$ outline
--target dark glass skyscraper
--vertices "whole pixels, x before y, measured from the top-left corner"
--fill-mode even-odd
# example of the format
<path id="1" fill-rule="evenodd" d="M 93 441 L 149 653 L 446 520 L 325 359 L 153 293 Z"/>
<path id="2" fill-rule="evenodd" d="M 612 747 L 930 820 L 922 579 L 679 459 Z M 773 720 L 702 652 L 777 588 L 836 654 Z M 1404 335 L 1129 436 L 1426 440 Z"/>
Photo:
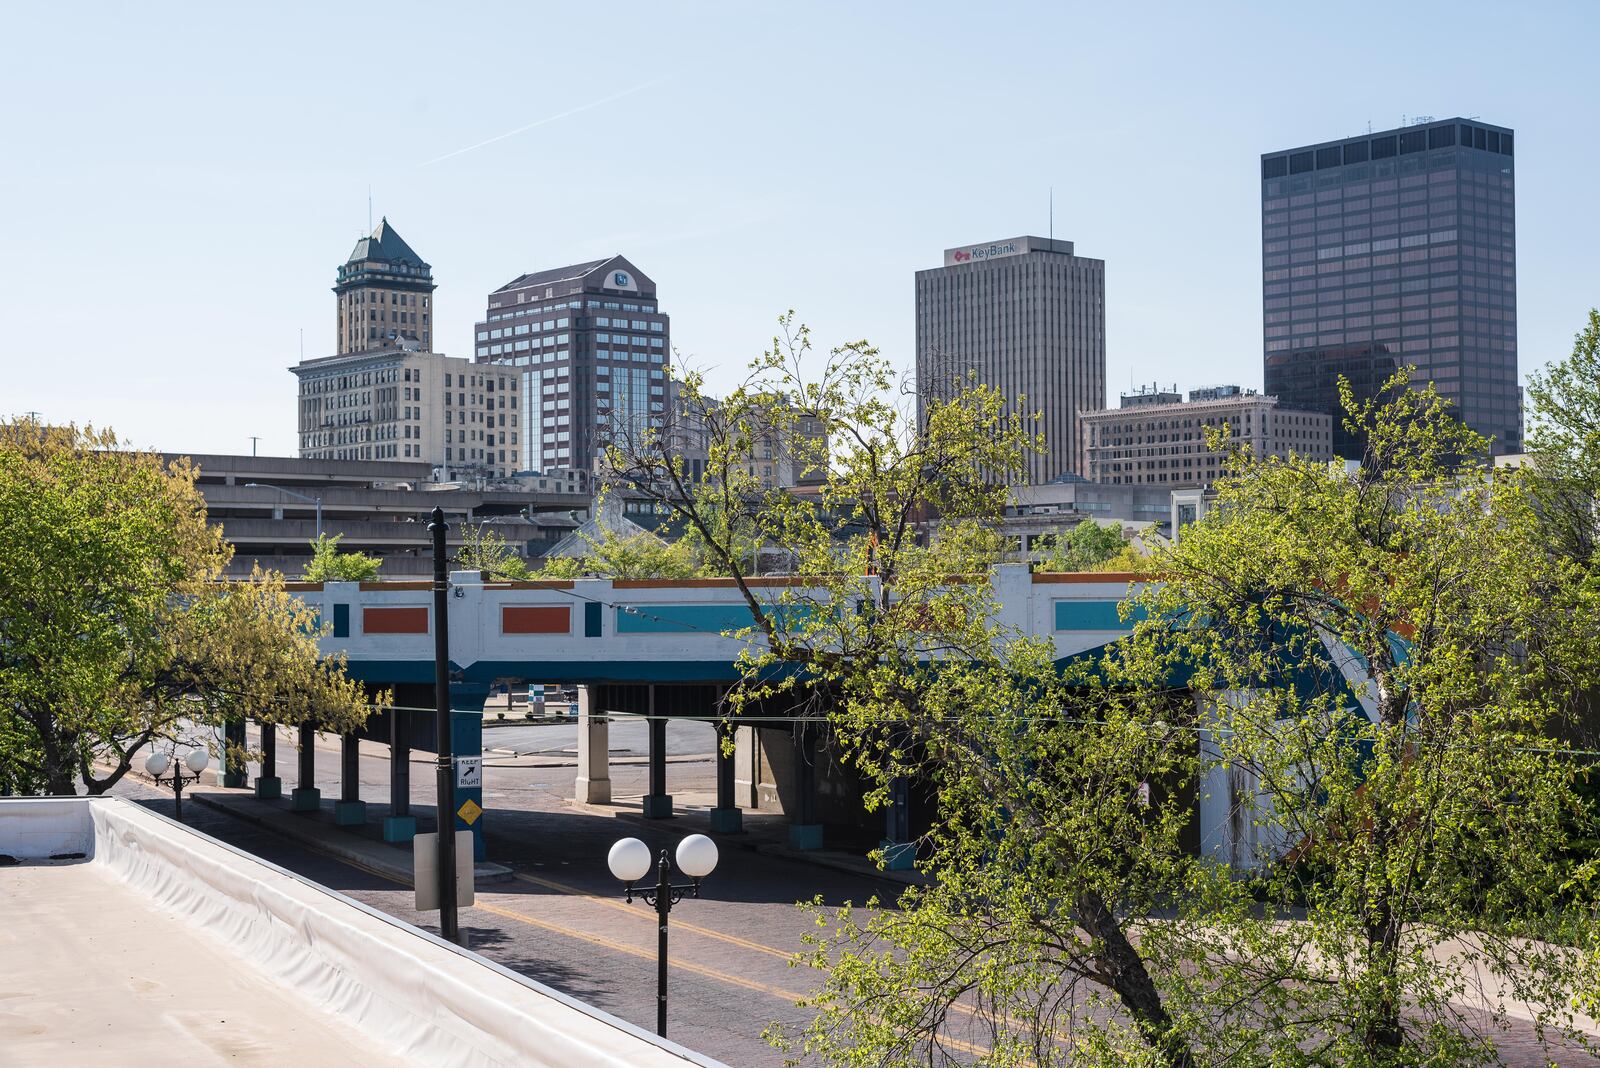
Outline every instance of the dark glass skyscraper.
<path id="1" fill-rule="evenodd" d="M 1330 412 L 1335 418 L 1335 453 L 1354 460 L 1358 446 L 1341 428 L 1336 379 L 1343 373 L 1360 393 L 1370 394 L 1395 368 L 1411 365 L 1417 382 L 1432 381 L 1470 427 L 1492 438 L 1495 453 L 1518 452 L 1522 447 L 1517 361 L 1513 131 L 1458 117 L 1267 154 L 1261 157 L 1265 389 L 1287 407 Z"/>

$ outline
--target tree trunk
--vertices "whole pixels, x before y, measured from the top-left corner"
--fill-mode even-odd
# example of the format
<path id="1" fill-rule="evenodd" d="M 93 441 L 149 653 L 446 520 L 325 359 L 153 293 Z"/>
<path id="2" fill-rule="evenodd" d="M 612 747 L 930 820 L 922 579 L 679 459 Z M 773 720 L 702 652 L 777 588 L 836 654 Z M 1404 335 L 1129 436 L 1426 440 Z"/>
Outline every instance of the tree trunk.
<path id="1" fill-rule="evenodd" d="M 1165 1009 L 1159 992 L 1149 975 L 1137 950 L 1132 946 L 1118 921 L 1099 894 L 1091 891 L 1078 895 L 1076 907 L 1079 922 L 1099 944 L 1099 962 L 1108 984 L 1129 1011 L 1142 1037 L 1168 1068 L 1192 1068 L 1195 1062 L 1187 1042 L 1174 1032 L 1172 1019 Z"/>
<path id="2" fill-rule="evenodd" d="M 1402 1048 L 1404 1036 L 1401 1015 L 1401 999 L 1397 981 L 1398 958 L 1402 919 L 1396 915 L 1389 864 L 1392 845 L 1391 824 L 1382 813 L 1375 813 L 1371 832 L 1377 871 L 1372 877 L 1371 904 L 1363 921 L 1363 933 L 1367 943 L 1367 983 L 1377 985 L 1377 993 L 1362 1036 L 1363 1048 L 1382 1062 Z M 1382 659 L 1376 677 L 1378 685 L 1377 709 L 1381 726 L 1391 731 L 1389 759 L 1397 763 L 1404 759 L 1404 728 L 1407 701 L 1393 689 L 1389 663 Z"/>

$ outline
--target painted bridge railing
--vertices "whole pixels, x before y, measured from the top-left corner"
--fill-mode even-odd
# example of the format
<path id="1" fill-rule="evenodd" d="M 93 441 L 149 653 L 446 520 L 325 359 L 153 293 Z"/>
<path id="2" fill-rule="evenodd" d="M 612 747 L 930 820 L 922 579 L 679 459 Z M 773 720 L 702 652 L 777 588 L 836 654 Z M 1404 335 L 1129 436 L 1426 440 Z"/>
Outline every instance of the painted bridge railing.
<path id="1" fill-rule="evenodd" d="M 728 635 L 751 626 L 749 609 L 731 579 L 649 580 L 582 579 L 523 582 L 484 582 L 479 572 L 454 572 L 449 606 L 450 658 L 467 682 L 487 682 L 502 678 L 530 678 L 551 682 L 714 682 L 735 679 L 738 655 L 754 639 Z M 428 683 L 432 678 L 432 593 L 427 581 L 291 583 L 290 588 L 318 609 L 331 631 L 321 642 L 324 652 L 346 654 L 353 675 L 375 681 Z M 1024 564 L 998 567 L 994 579 L 1000 625 L 1052 639 L 1061 658 L 1112 642 L 1128 632 L 1117 607 L 1138 577 L 1125 573 L 1031 574 Z M 755 578 L 746 583 L 775 604 L 796 582 L 784 578 Z"/>

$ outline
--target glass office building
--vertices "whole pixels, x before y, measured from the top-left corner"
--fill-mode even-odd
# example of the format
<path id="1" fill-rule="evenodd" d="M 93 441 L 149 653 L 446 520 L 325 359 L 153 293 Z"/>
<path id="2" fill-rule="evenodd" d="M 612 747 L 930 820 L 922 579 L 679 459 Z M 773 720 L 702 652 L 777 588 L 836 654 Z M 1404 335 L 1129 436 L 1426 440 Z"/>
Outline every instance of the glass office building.
<path id="1" fill-rule="evenodd" d="M 1265 389 L 1287 407 L 1327 412 L 1335 417 L 1335 453 L 1354 460 L 1360 447 L 1341 428 L 1336 381 L 1341 373 L 1368 396 L 1397 367 L 1412 366 L 1414 382 L 1432 381 L 1470 427 L 1492 438 L 1495 453 L 1521 452 L 1522 436 L 1517 363 L 1513 130 L 1459 118 L 1445 121 L 1423 120 L 1404 128 L 1266 154 L 1261 157 Z"/>

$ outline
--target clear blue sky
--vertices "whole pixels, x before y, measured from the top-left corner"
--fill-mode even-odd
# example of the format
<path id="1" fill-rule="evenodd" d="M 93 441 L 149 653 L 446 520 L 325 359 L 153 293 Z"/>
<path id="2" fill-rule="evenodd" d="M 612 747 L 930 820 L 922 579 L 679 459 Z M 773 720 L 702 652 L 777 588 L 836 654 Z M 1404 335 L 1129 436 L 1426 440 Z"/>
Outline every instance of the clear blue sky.
<path id="1" fill-rule="evenodd" d="M 622 252 L 656 280 L 681 354 L 725 381 L 770 337 L 775 315 L 793 306 L 825 342 L 868 337 L 901 363 L 913 356 L 913 271 L 939 264 L 943 247 L 1046 230 L 1048 187 L 1055 186 L 1055 232 L 1106 263 L 1110 399 L 1131 380 L 1261 384 L 1258 153 L 1401 123 L 1403 115 L 1474 116 L 1517 129 L 1520 360 L 1524 373 L 1567 351 L 1588 307 L 1600 302 L 1600 78 L 1595 69 L 1600 7 L 1591 3 L 1159 4 L 392 4 L 12 4 L 0 48 L 0 304 L 7 342 L 0 411 L 112 426 L 136 444 L 198 452 L 294 452 L 294 377 L 302 327 L 308 357 L 333 351 L 333 272 L 367 224 L 367 194 L 436 271 L 438 350 L 467 357 L 486 292 L 522 272 Z M 426 162 L 534 123 L 542 124 L 437 162 Z"/>

